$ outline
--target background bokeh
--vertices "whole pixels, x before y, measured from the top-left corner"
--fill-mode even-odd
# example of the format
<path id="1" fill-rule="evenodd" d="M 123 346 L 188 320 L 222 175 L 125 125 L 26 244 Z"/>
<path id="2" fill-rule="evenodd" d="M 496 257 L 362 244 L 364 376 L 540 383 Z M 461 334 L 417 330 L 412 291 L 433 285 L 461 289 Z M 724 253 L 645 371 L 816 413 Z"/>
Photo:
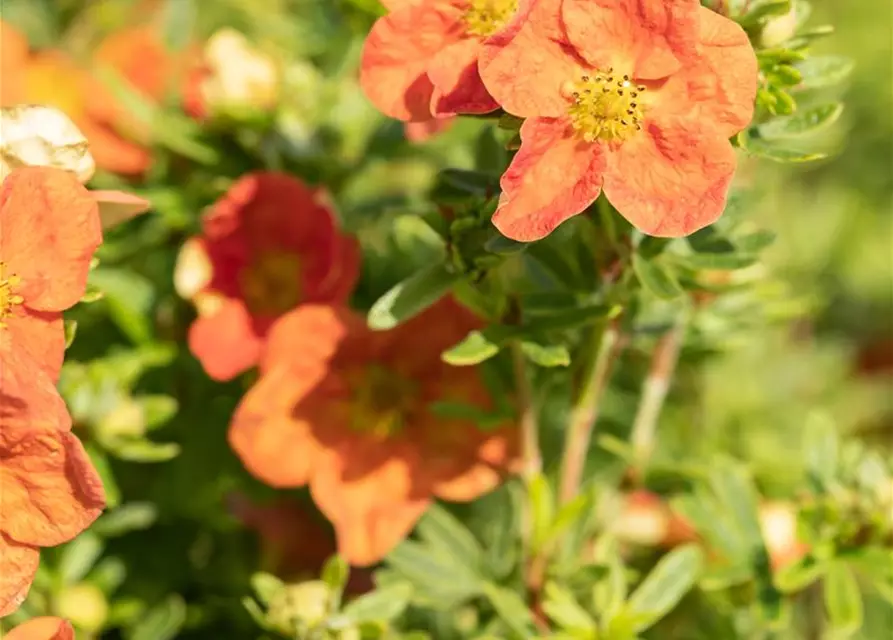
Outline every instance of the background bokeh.
<path id="1" fill-rule="evenodd" d="M 408 214 L 426 213 L 425 195 L 440 168 L 472 168 L 481 158 L 482 122 L 468 117 L 422 146 L 406 142 L 401 124 L 386 120 L 368 104 L 355 80 L 359 50 L 374 16 L 365 10 L 374 0 L 221 0 L 151 2 L 55 0 L 2 0 L 2 18 L 26 33 L 33 48 L 61 48 L 84 60 L 103 34 L 147 19 L 133 6 L 163 5 L 161 21 L 173 41 L 205 38 L 222 26 L 235 26 L 266 52 L 288 64 L 281 106 L 273 127 L 185 134 L 173 143 L 204 160 L 178 180 L 175 161 L 164 155 L 138 192 L 153 201 L 156 211 L 109 233 L 94 280 L 106 297 L 75 312 L 80 326 L 60 385 L 103 478 L 113 510 L 75 542 L 46 552 L 27 609 L 71 616 L 83 629 L 120 628 L 106 636 L 156 640 L 159 629 L 176 628 L 181 638 L 254 638 L 255 626 L 241 604 L 252 571 L 277 568 L 288 555 L 292 576 L 313 576 L 333 549 L 327 525 L 313 513 L 283 522 L 268 514 L 250 512 L 246 500 L 269 501 L 276 494 L 248 476 L 225 442 L 226 425 L 246 383 L 213 384 L 183 345 L 193 311 L 173 291 L 173 272 L 179 245 L 197 229 L 198 216 L 241 172 L 259 165 L 287 169 L 330 188 L 346 228 L 363 239 L 365 262 L 355 305 L 366 308 L 393 283 L 430 259 L 433 249 L 425 227 Z M 893 434 L 893 9 L 888 2 L 816 0 L 812 24 L 834 24 L 837 34 L 816 44 L 817 51 L 851 55 L 856 67 L 841 96 L 847 107 L 839 124 L 820 141 L 834 155 L 829 159 L 804 165 L 776 165 L 760 159 L 742 167 L 741 181 L 756 187 L 760 197 L 745 214 L 778 235 L 765 263 L 776 289 L 766 292 L 786 320 L 735 335 L 708 359 L 693 351 L 684 357 L 661 427 L 659 455 L 668 467 L 694 450 L 722 450 L 751 461 L 760 488 L 768 498 L 790 499 L 802 476 L 804 439 L 816 423 L 829 423 L 889 458 Z M 605 434 L 624 437 L 638 389 L 620 379 L 607 402 Z M 893 626 L 891 606 L 870 595 L 862 639 L 888 638 Z M 300 542 L 297 550 L 261 544 L 248 523 Z M 96 186 L 123 187 L 120 178 L 99 174 Z M 630 377 L 644 366 L 644 355 L 627 363 Z M 598 466 L 608 454 L 595 452 L 590 464 Z"/>

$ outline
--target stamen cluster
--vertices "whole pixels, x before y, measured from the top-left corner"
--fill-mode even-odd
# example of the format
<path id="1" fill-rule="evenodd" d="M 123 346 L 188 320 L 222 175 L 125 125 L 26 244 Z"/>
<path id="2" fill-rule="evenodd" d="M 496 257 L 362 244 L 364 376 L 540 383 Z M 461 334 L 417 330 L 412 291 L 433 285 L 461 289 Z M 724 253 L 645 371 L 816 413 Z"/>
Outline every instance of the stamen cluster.
<path id="1" fill-rule="evenodd" d="M 599 71 L 593 76 L 585 75 L 574 85 L 570 95 L 572 103 L 569 109 L 569 114 L 573 127 L 585 142 L 623 142 L 641 129 L 641 122 L 644 113 L 640 96 L 646 91 L 646 87 L 634 84 L 629 75 L 615 74 L 613 67 L 606 71 Z"/>

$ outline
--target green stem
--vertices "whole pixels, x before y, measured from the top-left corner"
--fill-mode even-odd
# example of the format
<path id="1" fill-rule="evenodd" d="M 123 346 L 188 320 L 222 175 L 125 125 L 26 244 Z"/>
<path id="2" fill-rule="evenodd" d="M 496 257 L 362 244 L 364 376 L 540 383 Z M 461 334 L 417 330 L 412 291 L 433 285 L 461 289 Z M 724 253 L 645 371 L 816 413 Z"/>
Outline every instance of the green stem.
<path id="1" fill-rule="evenodd" d="M 680 320 L 675 326 L 659 338 L 654 350 L 648 375 L 642 387 L 642 395 L 634 421 L 631 434 L 635 476 L 640 478 L 653 451 L 657 425 L 677 364 L 686 329 L 685 320 Z"/>
<path id="2" fill-rule="evenodd" d="M 525 358 L 519 342 L 513 341 L 510 348 L 512 357 L 516 391 L 516 399 L 519 415 L 521 433 L 522 455 L 522 476 L 527 483 L 541 472 L 541 456 L 539 444 L 537 413 Z"/>
<path id="3" fill-rule="evenodd" d="M 609 378 L 612 366 L 623 345 L 615 321 L 606 325 L 600 324 L 594 328 L 589 347 L 590 351 L 585 362 L 579 390 L 572 409 L 565 441 L 559 487 L 559 503 L 563 505 L 570 501 L 577 495 L 582 478 L 593 431 L 599 412 L 601 399 Z"/>

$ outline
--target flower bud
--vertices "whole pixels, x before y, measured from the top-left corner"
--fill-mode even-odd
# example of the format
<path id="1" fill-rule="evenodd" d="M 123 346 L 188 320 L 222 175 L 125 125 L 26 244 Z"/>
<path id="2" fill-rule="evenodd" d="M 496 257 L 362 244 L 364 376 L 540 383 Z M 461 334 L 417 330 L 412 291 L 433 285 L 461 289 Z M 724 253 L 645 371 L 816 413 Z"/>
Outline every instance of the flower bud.
<path id="1" fill-rule="evenodd" d="M 767 20 L 760 35 L 760 40 L 763 47 L 768 48 L 775 47 L 785 42 L 794 36 L 798 26 L 797 3 L 792 3 L 791 8 L 787 13 Z"/>
<path id="2" fill-rule="evenodd" d="M 330 589 L 326 583 L 320 580 L 316 580 L 297 584 L 287 585 L 276 593 L 269 605 L 267 620 L 270 625 L 281 632 L 290 636 L 294 634 L 296 628 L 307 628 L 311 629 L 324 623 L 330 613 L 331 597 Z"/>
<path id="3" fill-rule="evenodd" d="M 244 35 L 232 29 L 226 28 L 219 31 L 210 38 L 204 49 L 204 59 L 209 72 L 201 84 L 201 93 L 205 103 L 212 115 L 221 115 L 239 118 L 254 112 L 270 111 L 278 104 L 280 89 L 280 73 L 276 64 L 270 57 L 254 48 Z"/>
<path id="4" fill-rule="evenodd" d="M 186 300 L 192 300 L 210 283 L 213 273 L 211 262 L 200 240 L 192 237 L 183 244 L 178 254 L 174 270 L 174 287 L 179 296 Z"/>
<path id="5" fill-rule="evenodd" d="M 793 505 L 783 502 L 764 502 L 759 509 L 759 521 L 764 540 L 773 568 L 778 569 L 802 557 L 807 552 L 807 546 L 798 539 L 797 532 L 797 516 Z"/>
<path id="6" fill-rule="evenodd" d="M 73 122 L 63 113 L 55 108 L 33 105 L 19 105 L 0 109 L 0 181 L 17 168 L 27 166 L 43 166 L 54 167 L 73 172 L 81 183 L 89 181 L 95 170 L 95 164 L 85 137 Z"/>

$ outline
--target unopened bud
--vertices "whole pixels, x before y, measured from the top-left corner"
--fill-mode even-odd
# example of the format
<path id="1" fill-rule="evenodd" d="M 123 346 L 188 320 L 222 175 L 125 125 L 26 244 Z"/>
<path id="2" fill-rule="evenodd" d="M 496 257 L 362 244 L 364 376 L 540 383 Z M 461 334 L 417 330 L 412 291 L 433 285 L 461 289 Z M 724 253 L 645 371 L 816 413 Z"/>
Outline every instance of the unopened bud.
<path id="1" fill-rule="evenodd" d="M 276 593 L 269 604 L 267 619 L 268 623 L 276 629 L 288 635 L 293 635 L 297 628 L 311 629 L 322 625 L 330 615 L 331 595 L 329 587 L 321 579 L 297 584 L 287 585 Z"/>
<path id="2" fill-rule="evenodd" d="M 95 164 L 85 137 L 73 122 L 63 113 L 55 108 L 33 105 L 19 105 L 0 109 L 0 181 L 17 168 L 28 166 L 44 166 L 58 168 L 73 172 L 81 183 L 86 183 L 94 174 Z"/>
<path id="3" fill-rule="evenodd" d="M 770 48 L 775 47 L 785 42 L 794 36 L 798 26 L 797 3 L 792 3 L 791 8 L 786 14 L 772 18 L 767 20 L 760 35 L 760 41 L 763 47 Z"/>
<path id="4" fill-rule="evenodd" d="M 274 109 L 278 101 L 280 89 L 280 74 L 277 65 L 270 57 L 254 48 L 244 35 L 232 29 L 227 28 L 219 31 L 208 40 L 204 52 L 204 59 L 209 72 L 201 84 L 202 97 L 211 113 L 238 117 L 243 114 Z"/>

